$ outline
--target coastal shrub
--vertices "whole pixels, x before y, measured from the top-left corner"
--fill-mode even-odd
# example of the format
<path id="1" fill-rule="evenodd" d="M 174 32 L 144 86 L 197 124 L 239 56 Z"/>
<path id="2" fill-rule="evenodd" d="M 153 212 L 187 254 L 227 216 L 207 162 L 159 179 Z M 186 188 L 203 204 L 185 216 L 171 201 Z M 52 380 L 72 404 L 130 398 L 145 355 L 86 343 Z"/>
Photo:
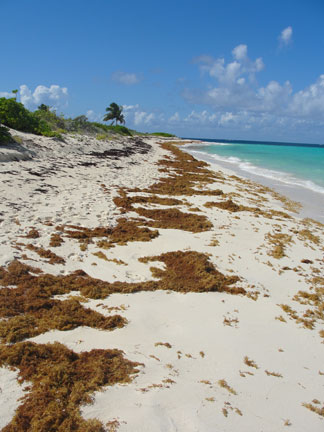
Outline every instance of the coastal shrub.
<path id="1" fill-rule="evenodd" d="M 22 132 L 40 133 L 40 127 L 42 126 L 39 121 L 30 111 L 25 108 L 23 104 L 18 102 L 14 99 L 0 98 L 0 117 L 1 121 L 4 125 L 17 130 L 24 131 Z"/>
<path id="2" fill-rule="evenodd" d="M 18 102 L 14 99 L 0 98 L 0 117 L 1 121 L 4 125 L 16 130 L 24 132 L 32 133 L 49 137 L 54 137 L 62 139 L 61 134 L 52 130 L 51 124 L 48 120 L 50 116 L 56 116 L 49 111 L 41 110 L 36 111 L 33 113 L 26 109 L 23 104 Z"/>
<path id="3" fill-rule="evenodd" d="M 177 136 L 169 133 L 161 132 L 156 132 L 149 134 L 151 135 L 163 137 L 175 137 Z"/>
<path id="4" fill-rule="evenodd" d="M 131 130 L 124 126 L 120 125 L 107 125 L 97 122 L 91 122 L 92 125 L 97 127 L 98 128 L 99 128 L 106 132 L 113 132 L 121 135 L 132 136 L 132 134 Z"/>
<path id="5" fill-rule="evenodd" d="M 107 126 L 109 130 L 118 134 L 129 136 L 132 136 L 132 134 L 128 128 L 124 126 L 120 125 L 111 125 Z"/>
<path id="6" fill-rule="evenodd" d="M 58 116 L 55 111 L 51 111 L 49 107 L 43 104 L 38 107 L 38 109 L 32 115 L 38 120 L 39 124 L 39 132 L 43 135 L 49 137 L 54 137 L 60 139 L 58 140 L 63 140 L 62 134 L 67 132 L 67 126 L 66 121 L 62 115 Z"/>
<path id="7" fill-rule="evenodd" d="M 8 129 L 6 127 L 0 126 L 0 144 L 6 144 L 12 141 L 12 138 L 10 134 Z"/>

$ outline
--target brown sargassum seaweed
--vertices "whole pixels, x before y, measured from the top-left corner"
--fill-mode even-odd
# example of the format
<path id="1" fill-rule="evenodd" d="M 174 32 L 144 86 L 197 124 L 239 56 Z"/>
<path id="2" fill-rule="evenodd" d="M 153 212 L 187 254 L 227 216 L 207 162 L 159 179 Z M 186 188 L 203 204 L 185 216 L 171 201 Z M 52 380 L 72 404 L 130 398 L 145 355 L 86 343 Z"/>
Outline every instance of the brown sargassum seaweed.
<path id="1" fill-rule="evenodd" d="M 138 219 L 134 219 L 119 218 L 116 226 L 112 227 L 98 227 L 93 229 L 85 227 L 73 225 L 60 226 L 56 228 L 61 231 L 66 237 L 79 240 L 78 241 L 82 244 L 92 243 L 94 238 L 103 238 L 105 239 L 98 242 L 99 247 L 112 247 L 115 245 L 124 245 L 131 241 L 149 241 L 158 236 L 159 234 L 157 230 L 151 230 L 144 226 L 144 221 Z"/>
<path id="2" fill-rule="evenodd" d="M 19 370 L 19 381 L 31 383 L 29 391 L 24 397 L 11 422 L 1 430 L 5 432 L 20 432 L 30 430 L 44 432 L 64 432 L 69 431 L 104 432 L 103 425 L 97 420 L 85 420 L 80 413 L 80 405 L 91 402 L 90 394 L 104 386 L 119 383 L 128 383 L 131 379 L 131 375 L 137 372 L 138 363 L 131 362 L 124 358 L 120 350 L 106 350 L 98 349 L 78 354 L 70 350 L 60 343 L 48 344 L 37 344 L 30 342 L 23 342 L 10 346 L 1 347 L 0 354 L 0 366 L 8 365 Z"/>
<path id="3" fill-rule="evenodd" d="M 161 289 L 188 292 L 225 291 L 232 294 L 245 294 L 244 288 L 232 286 L 240 279 L 236 276 L 226 277 L 215 268 L 206 255 L 196 252 L 185 252 L 180 251 L 167 253 L 154 257 L 145 257 L 139 260 L 144 263 L 160 261 L 167 267 L 163 270 L 155 267 L 151 268 L 152 276 L 160 279 L 140 283 L 106 282 L 92 278 L 81 270 L 66 276 L 55 276 L 43 273 L 39 270 L 17 261 L 12 262 L 7 269 L 0 267 L 0 283 L 3 287 L 0 291 L 0 316 L 6 318 L 0 322 L 0 334 L 4 342 L 16 342 L 14 345 L 1 345 L 0 365 L 18 368 L 20 381 L 31 381 L 30 393 L 26 394 L 13 419 L 3 430 L 7 432 L 27 430 L 48 431 L 104 431 L 103 426 L 97 420 L 87 421 L 80 416 L 80 405 L 91 401 L 89 394 L 105 385 L 129 381 L 137 365 L 124 359 L 120 351 L 112 350 L 94 350 L 80 354 L 75 353 L 59 343 L 43 345 L 29 342 L 18 342 L 51 329 L 68 330 L 80 325 L 86 325 L 97 328 L 110 330 L 125 325 L 125 319 L 118 315 L 107 317 L 84 307 L 76 300 L 56 300 L 53 296 L 79 290 L 82 296 L 99 299 L 114 293 L 128 293 Z"/>
<path id="4" fill-rule="evenodd" d="M 85 421 L 80 414 L 80 405 L 91 402 L 90 395 L 104 386 L 120 382 L 129 382 L 138 365 L 125 359 L 119 350 L 95 350 L 78 354 L 58 343 L 42 345 L 23 341 L 52 329 L 69 330 L 82 325 L 105 330 L 111 330 L 126 325 L 126 320 L 119 315 L 106 316 L 86 307 L 76 298 L 69 298 L 67 294 L 78 290 L 81 296 L 96 299 L 104 298 L 114 293 L 132 293 L 141 291 L 170 290 L 186 293 L 193 292 L 224 291 L 230 294 L 245 294 L 245 290 L 235 284 L 240 280 L 236 275 L 228 277 L 219 272 L 205 254 L 192 251 L 178 251 L 139 259 L 143 263 L 152 263 L 151 272 L 155 279 L 137 283 L 115 282 L 111 283 L 92 278 L 80 269 L 71 274 L 55 276 L 14 260 L 7 268 L 0 268 L 0 326 L 1 346 L 0 365 L 18 369 L 20 382 L 29 381 L 31 385 L 13 419 L 3 430 L 7 432 L 27 430 L 47 431 L 104 431 L 103 425 L 97 420 Z M 65 237 L 78 240 L 83 247 L 97 239 L 99 247 L 112 247 L 117 244 L 123 245 L 130 241 L 149 241 L 159 235 L 158 230 L 150 228 L 173 228 L 195 232 L 206 231 L 213 226 L 205 216 L 182 212 L 173 205 L 188 205 L 179 197 L 192 195 L 219 196 L 224 193 L 220 190 L 203 190 L 202 188 L 216 181 L 223 183 L 222 175 L 215 174 L 206 168 L 207 164 L 198 161 L 169 143 L 163 143 L 163 147 L 171 153 L 171 157 L 166 157 L 161 162 L 161 169 L 168 172 L 169 176 L 160 180 L 145 191 L 132 190 L 150 195 L 128 197 L 126 191 L 121 190 L 115 202 L 123 214 L 135 210 L 139 218 L 120 218 L 114 228 L 99 227 L 94 229 L 70 225 L 56 227 L 57 233 L 52 235 L 50 247 L 60 246 Z M 60 261 L 60 257 L 30 245 L 29 248 L 44 258 Z M 168 206 L 168 208 L 144 208 L 148 204 Z M 164 263 L 165 269 L 154 267 L 155 260 Z M 56 297 L 63 294 L 67 295 L 63 301 Z M 179 196 L 178 200 L 166 195 Z"/>
<path id="5" fill-rule="evenodd" d="M 151 267 L 152 276 L 160 279 L 137 283 L 115 282 L 111 283 L 90 277 L 84 272 L 80 270 L 66 276 L 56 276 L 42 273 L 38 270 L 17 261 L 12 262 L 7 269 L 0 268 L 0 283 L 3 287 L 0 291 L 0 317 L 6 318 L 0 322 L 0 335 L 4 342 L 13 343 L 42 333 L 52 329 L 69 330 L 81 325 L 110 330 L 125 325 L 125 319 L 118 315 L 106 317 L 99 313 L 84 307 L 77 299 L 58 300 L 52 296 L 66 294 L 78 290 L 82 296 L 95 299 L 104 298 L 113 293 L 132 293 L 141 291 L 170 290 L 181 292 L 194 292 L 225 291 L 234 294 L 245 294 L 245 289 L 238 287 L 230 287 L 240 279 L 236 276 L 225 276 L 217 270 L 209 260 L 207 256 L 201 253 L 190 251 L 184 252 L 179 251 L 166 253 L 155 257 L 140 258 L 142 262 L 160 261 L 166 265 L 165 271 L 155 267 Z"/>

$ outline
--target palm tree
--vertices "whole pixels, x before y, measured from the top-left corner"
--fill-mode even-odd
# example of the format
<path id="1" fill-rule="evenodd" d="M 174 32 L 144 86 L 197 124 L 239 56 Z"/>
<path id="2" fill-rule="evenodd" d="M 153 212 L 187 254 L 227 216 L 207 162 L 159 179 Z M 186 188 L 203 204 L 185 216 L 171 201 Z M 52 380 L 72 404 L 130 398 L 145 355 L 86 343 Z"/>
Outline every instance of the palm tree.
<path id="1" fill-rule="evenodd" d="M 12 90 L 12 92 L 15 96 L 14 95 L 16 102 L 17 100 L 18 89 L 14 89 L 16 90 Z"/>
<path id="2" fill-rule="evenodd" d="M 124 117 L 122 113 L 123 107 L 113 102 L 114 103 L 111 103 L 109 107 L 105 108 L 107 113 L 104 118 L 103 121 L 107 121 L 112 120 L 112 124 L 113 123 L 115 119 L 116 122 L 116 126 L 118 121 L 119 122 L 124 125 L 125 121 Z"/>

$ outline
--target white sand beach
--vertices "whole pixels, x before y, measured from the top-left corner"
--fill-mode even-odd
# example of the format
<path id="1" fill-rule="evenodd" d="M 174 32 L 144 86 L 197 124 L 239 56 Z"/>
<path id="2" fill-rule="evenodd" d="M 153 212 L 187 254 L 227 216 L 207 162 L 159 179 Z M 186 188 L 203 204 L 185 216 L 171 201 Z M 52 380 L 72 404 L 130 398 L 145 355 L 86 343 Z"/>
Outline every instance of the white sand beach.
<path id="1" fill-rule="evenodd" d="M 2 339 L 0 365 L 0 425 L 5 431 L 28 430 L 71 430 L 135 432 L 234 432 L 324 431 L 324 224 L 296 216 L 297 205 L 268 188 L 236 176 L 230 171 L 199 162 L 180 149 L 184 141 L 149 137 L 117 138 L 112 141 L 99 141 L 88 136 L 64 135 L 64 141 L 14 131 L 21 143 L 11 147 L 0 147 L 1 196 L 0 201 L 0 272 L 1 298 L 0 335 Z M 102 378 L 87 356 L 103 354 L 120 349 L 123 359 L 136 363 L 121 377 L 115 362 L 111 367 L 115 378 Z M 81 362 L 88 375 L 64 376 L 68 361 L 45 354 L 56 341 L 57 352 L 66 346 L 72 371 L 74 362 Z M 41 369 L 37 370 L 37 349 L 42 348 Z M 61 367 L 54 380 L 45 371 Z M 107 318 L 117 316 L 116 320 L 108 327 Z M 81 379 L 76 392 L 73 379 Z M 28 355 L 34 348 L 36 357 Z"/>

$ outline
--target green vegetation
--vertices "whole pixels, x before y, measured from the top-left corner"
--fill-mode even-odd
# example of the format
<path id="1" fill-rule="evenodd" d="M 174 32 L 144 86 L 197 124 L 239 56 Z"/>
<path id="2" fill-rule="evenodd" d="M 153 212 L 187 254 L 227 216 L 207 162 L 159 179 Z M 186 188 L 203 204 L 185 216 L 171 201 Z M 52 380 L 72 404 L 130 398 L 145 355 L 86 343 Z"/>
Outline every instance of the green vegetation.
<path id="1" fill-rule="evenodd" d="M 151 135 L 165 137 L 177 137 L 174 135 L 169 133 L 161 132 L 156 132 L 149 134 Z"/>
<path id="2" fill-rule="evenodd" d="M 91 125 L 94 127 L 99 128 L 103 131 L 109 134 L 110 133 L 111 135 L 111 132 L 122 135 L 132 136 L 134 132 L 136 135 L 136 131 L 132 131 L 126 127 L 121 125 L 106 125 L 101 123 L 95 122 L 91 122 Z"/>
<path id="3" fill-rule="evenodd" d="M 6 144 L 12 141 L 12 139 L 9 133 L 8 129 L 2 126 L 0 126 L 0 145 L 2 144 Z"/>
<path id="4" fill-rule="evenodd" d="M 123 114 L 122 115 L 123 108 L 124 107 L 120 106 L 114 102 L 112 103 L 111 103 L 109 107 L 105 108 L 107 113 L 104 118 L 103 121 L 108 121 L 112 120 L 112 124 L 115 119 L 116 125 L 117 127 L 117 122 L 119 122 L 124 125 L 125 121 Z"/>
<path id="5" fill-rule="evenodd" d="M 33 114 L 24 107 L 23 104 L 16 102 L 15 98 L 5 99 L 7 98 L 0 98 L 0 115 L 1 123 L 11 128 L 25 132 L 30 132 L 34 133 L 39 134 L 42 126 L 38 120 L 33 116 Z"/>
<path id="6" fill-rule="evenodd" d="M 63 114 L 58 115 L 49 105 L 42 104 L 33 112 L 29 111 L 22 103 L 17 102 L 17 92 L 13 90 L 14 98 L 0 98 L 0 143 L 5 144 L 12 140 L 9 131 L 5 126 L 19 131 L 37 134 L 49 137 L 54 137 L 63 140 L 62 134 L 69 132 L 81 134 L 90 134 L 96 136 L 101 140 L 107 140 L 115 135 L 129 136 L 140 135 L 146 136 L 150 135 L 168 137 L 175 137 L 169 133 L 157 132 L 152 134 L 142 133 L 130 129 L 119 123 L 126 123 L 122 112 L 123 108 L 115 103 L 111 103 L 106 109 L 107 113 L 103 120 L 106 121 L 112 120 L 115 124 L 106 125 L 102 123 L 89 121 L 85 115 L 81 115 L 74 118 L 65 118 Z"/>
<path id="7" fill-rule="evenodd" d="M 22 103 L 17 102 L 15 98 L 0 98 L 0 118 L 2 124 L 16 130 L 47 136 L 54 136 L 61 137 L 57 133 L 52 130 L 50 124 L 42 117 L 37 115 L 37 111 L 33 113 L 24 107 Z"/>

